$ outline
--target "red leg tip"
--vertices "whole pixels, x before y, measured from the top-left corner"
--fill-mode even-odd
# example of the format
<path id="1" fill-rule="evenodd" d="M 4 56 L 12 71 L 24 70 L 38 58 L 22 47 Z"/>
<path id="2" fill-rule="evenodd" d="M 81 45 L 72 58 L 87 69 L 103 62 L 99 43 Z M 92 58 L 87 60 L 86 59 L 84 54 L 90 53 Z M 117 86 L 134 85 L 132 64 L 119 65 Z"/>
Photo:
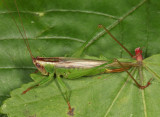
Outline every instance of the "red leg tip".
<path id="1" fill-rule="evenodd" d="M 26 93 L 26 91 L 24 91 L 20 94 L 22 95 Z"/>
<path id="2" fill-rule="evenodd" d="M 103 26 L 100 24 L 99 23 L 98 28 L 102 28 Z"/>
<path id="3" fill-rule="evenodd" d="M 148 82 L 148 86 L 152 83 Z"/>
<path id="4" fill-rule="evenodd" d="M 67 114 L 71 116 L 73 116 L 74 115 L 73 110 L 74 112 L 74 108 L 71 108 L 70 102 L 67 102 L 69 111 Z"/>
<path id="5" fill-rule="evenodd" d="M 21 93 L 22 95 L 27 93 L 31 88 L 28 88 L 28 89 L 24 91 Z"/>
<path id="6" fill-rule="evenodd" d="M 146 86 L 144 86 L 138 87 L 141 89 L 147 88 L 147 87 L 151 84 L 149 80 Z"/>
<path id="7" fill-rule="evenodd" d="M 67 114 L 71 116 L 74 116 L 74 108 L 73 108 L 70 110 L 69 111 Z"/>

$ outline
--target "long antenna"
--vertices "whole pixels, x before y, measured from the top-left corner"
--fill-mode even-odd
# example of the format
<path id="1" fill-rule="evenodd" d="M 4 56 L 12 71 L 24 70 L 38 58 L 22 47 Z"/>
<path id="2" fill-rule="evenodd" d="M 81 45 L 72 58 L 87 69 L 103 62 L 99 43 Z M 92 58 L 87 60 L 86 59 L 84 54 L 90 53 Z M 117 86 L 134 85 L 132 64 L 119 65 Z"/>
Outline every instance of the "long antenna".
<path id="1" fill-rule="evenodd" d="M 132 58 L 134 57 L 129 50 L 125 47 L 112 35 L 104 26 L 100 24 L 98 27 L 100 28 L 104 28 L 104 29 L 112 38 L 114 40 L 127 52 Z"/>
<path id="2" fill-rule="evenodd" d="M 19 27 L 13 15 L 10 13 L 9 14 L 13 20 L 16 25 L 16 26 L 22 37 L 29 52 L 32 59 L 33 61 L 34 57 L 35 56 L 33 56 L 28 42 L 28 37 L 27 39 L 26 33 L 24 28 L 23 23 L 21 19 L 21 18 L 18 7 L 17 6 L 16 0 L 14 0 L 16 6 L 19 16 L 20 22 L 21 20 L 21 25 L 22 25 L 25 37 L 23 36 L 22 32 Z M 10 11 L 8 7 L 5 3 L 4 0 L 2 0 L 4 4 L 8 11 Z"/>

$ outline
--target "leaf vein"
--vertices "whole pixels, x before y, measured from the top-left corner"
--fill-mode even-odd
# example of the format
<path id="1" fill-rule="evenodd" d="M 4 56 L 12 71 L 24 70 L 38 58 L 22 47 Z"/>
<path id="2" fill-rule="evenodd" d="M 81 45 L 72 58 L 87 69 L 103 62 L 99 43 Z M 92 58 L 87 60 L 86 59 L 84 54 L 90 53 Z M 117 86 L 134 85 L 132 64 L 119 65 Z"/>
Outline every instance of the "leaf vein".
<path id="1" fill-rule="evenodd" d="M 141 6 L 147 1 L 145 0 L 143 0 L 135 6 L 131 8 L 128 12 L 123 15 L 117 20 L 112 23 L 112 24 L 107 27 L 108 30 L 111 30 L 112 29 L 125 19 L 125 18 L 135 11 L 137 10 L 135 9 L 137 9 Z M 87 49 L 91 44 L 92 46 L 92 42 L 93 43 L 105 34 L 107 33 L 105 31 L 101 31 L 101 32 L 95 35 L 91 40 L 86 47 Z"/>
<path id="2" fill-rule="evenodd" d="M 127 79 L 122 86 L 113 100 L 111 104 L 107 110 L 107 111 L 104 117 L 108 117 L 107 116 L 111 110 L 111 109 L 116 101 L 120 95 L 120 94 L 126 85 L 129 79 L 128 77 Z"/>

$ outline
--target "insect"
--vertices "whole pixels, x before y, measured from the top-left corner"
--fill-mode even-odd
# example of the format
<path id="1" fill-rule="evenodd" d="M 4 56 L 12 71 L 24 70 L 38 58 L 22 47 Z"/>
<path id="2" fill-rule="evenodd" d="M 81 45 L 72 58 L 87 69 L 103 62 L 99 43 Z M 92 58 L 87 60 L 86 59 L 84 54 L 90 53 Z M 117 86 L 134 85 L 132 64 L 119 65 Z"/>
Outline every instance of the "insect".
<path id="1" fill-rule="evenodd" d="M 144 86 L 137 82 L 128 71 L 131 67 L 138 67 L 140 70 L 143 64 L 142 61 L 143 60 L 142 55 L 142 51 L 140 48 L 136 48 L 135 53 L 136 51 L 136 55 L 134 56 L 116 39 L 115 38 L 104 26 L 100 25 L 100 27 L 104 28 L 109 35 L 121 46 L 130 54 L 132 58 L 136 58 L 137 62 L 136 63 L 126 62 L 121 62 L 116 59 L 115 60 L 107 61 L 96 60 L 82 59 L 73 58 L 59 57 L 34 57 L 32 54 L 22 22 L 21 23 L 23 28 L 24 33 L 20 30 L 18 26 L 17 27 L 24 40 L 24 41 L 32 59 L 33 63 L 36 67 L 41 73 L 43 75 L 48 76 L 47 78 L 40 81 L 31 87 L 30 87 L 21 93 L 24 94 L 28 92 L 28 91 L 34 88 L 44 84 L 55 78 L 57 81 L 58 85 L 62 91 L 62 95 L 63 95 L 65 100 L 68 105 L 69 110 L 68 114 L 73 116 L 73 110 L 75 110 L 71 107 L 70 100 L 70 95 L 71 95 L 69 90 L 63 81 L 62 78 L 73 79 L 79 78 L 83 76 L 87 76 L 105 73 L 121 72 L 126 71 L 130 76 L 138 87 L 141 89 L 143 89 L 149 86 L 152 79 L 152 77 Z M 84 48 L 88 42 L 90 40 L 88 40 L 73 56 L 78 57 L 82 53 Z M 20 21 L 21 21 L 21 18 L 19 13 L 19 15 Z M 17 8 L 18 12 L 19 12 L 18 7 Z M 14 21 L 14 17 L 12 17 Z"/>

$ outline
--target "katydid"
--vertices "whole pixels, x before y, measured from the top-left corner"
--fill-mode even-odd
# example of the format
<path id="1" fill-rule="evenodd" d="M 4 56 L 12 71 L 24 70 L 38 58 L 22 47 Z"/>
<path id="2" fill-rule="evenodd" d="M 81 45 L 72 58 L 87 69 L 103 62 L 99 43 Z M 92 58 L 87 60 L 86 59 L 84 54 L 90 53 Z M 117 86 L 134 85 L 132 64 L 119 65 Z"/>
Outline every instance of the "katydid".
<path id="1" fill-rule="evenodd" d="M 136 58 L 137 62 L 136 63 L 126 62 L 121 62 L 117 60 L 118 59 L 108 61 L 84 59 L 77 59 L 83 52 L 86 46 L 90 40 L 87 40 L 78 51 L 74 53 L 72 57 L 74 57 L 75 58 L 59 57 L 34 57 L 31 51 L 23 24 L 17 5 L 15 0 L 15 4 L 19 15 L 19 19 L 21 23 L 23 30 L 20 29 L 15 20 L 11 13 L 10 14 L 18 29 L 23 39 L 31 57 L 34 65 L 40 71 L 42 75 L 49 76 L 45 79 L 42 79 L 42 80 L 31 87 L 30 87 L 21 93 L 24 94 L 28 92 L 28 91 L 34 88 L 44 84 L 55 78 L 56 81 L 60 91 L 62 92 L 62 95 L 68 105 L 69 112 L 68 113 L 69 115 L 73 115 L 73 110 L 75 110 L 71 107 L 70 100 L 70 91 L 65 84 L 62 79 L 62 78 L 73 79 L 79 78 L 83 76 L 88 76 L 106 73 L 121 72 L 126 71 L 140 89 L 143 89 L 149 86 L 152 79 L 151 78 L 145 86 L 143 86 L 137 82 L 127 70 L 134 66 L 137 67 L 142 67 L 143 63 L 142 62 L 143 58 L 142 57 L 142 51 L 140 48 L 136 48 L 135 53 L 136 51 L 136 55 L 134 56 L 108 31 L 104 26 L 100 25 L 99 26 L 104 28 L 107 33 L 127 52 L 129 53 L 129 54 L 132 58 Z"/>

